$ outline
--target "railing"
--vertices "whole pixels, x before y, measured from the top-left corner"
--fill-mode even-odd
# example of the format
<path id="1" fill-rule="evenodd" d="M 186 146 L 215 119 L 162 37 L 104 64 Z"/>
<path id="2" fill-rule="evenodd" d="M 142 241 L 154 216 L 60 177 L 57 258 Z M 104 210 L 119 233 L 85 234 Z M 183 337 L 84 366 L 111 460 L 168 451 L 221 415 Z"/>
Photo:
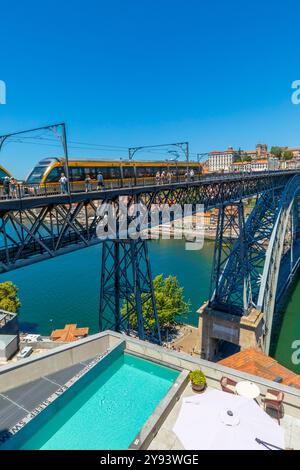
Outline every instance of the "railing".
<path id="1" fill-rule="evenodd" d="M 274 171 L 263 171 L 224 173 L 209 173 L 204 175 L 192 177 L 187 177 L 183 175 L 175 175 L 170 178 L 156 179 L 156 177 L 134 178 L 119 179 L 110 181 L 104 181 L 102 189 L 98 187 L 97 181 L 93 180 L 89 183 L 81 182 L 71 182 L 65 188 L 59 183 L 45 183 L 41 184 L 33 183 L 19 183 L 5 190 L 4 186 L 0 186 L 0 200 L 17 199 L 21 199 L 33 197 L 42 197 L 63 194 L 89 192 L 126 188 L 169 185 L 177 183 L 186 183 L 191 184 L 197 182 L 203 182 L 207 183 L 211 182 L 227 180 L 244 180 L 255 177 L 256 178 L 270 176 L 278 176 L 286 174 L 294 174 L 296 170 L 278 170 Z"/>
<path id="2" fill-rule="evenodd" d="M 5 310 L 0 309 L 0 328 L 2 328 L 9 322 L 16 317 L 16 314 L 9 312 Z"/>

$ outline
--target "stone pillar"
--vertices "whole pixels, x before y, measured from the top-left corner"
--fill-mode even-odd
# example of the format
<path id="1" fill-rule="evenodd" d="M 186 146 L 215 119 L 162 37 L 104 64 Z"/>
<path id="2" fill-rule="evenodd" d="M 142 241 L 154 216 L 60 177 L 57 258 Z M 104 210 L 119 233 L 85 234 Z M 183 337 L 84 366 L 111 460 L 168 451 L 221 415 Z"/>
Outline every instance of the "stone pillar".
<path id="1" fill-rule="evenodd" d="M 261 342 L 263 322 L 263 314 L 252 307 L 250 314 L 241 317 L 217 310 L 210 307 L 207 302 L 198 310 L 199 316 L 199 324 L 198 324 L 200 340 L 200 347 L 201 357 L 208 360 L 215 361 L 219 350 L 220 339 L 239 346 L 241 350 L 252 347 L 256 349 L 261 350 L 260 346 Z"/>

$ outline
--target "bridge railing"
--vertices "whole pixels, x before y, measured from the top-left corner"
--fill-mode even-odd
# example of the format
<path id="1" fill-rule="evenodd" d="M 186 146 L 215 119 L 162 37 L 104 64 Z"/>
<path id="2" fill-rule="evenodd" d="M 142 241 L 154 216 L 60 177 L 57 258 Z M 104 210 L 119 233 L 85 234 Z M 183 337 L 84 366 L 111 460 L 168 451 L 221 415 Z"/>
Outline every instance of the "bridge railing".
<path id="1" fill-rule="evenodd" d="M 247 172 L 222 173 L 209 173 L 202 175 L 196 175 L 192 178 L 184 175 L 174 175 L 170 178 L 157 179 L 156 177 L 132 178 L 109 180 L 104 180 L 103 187 L 99 188 L 95 179 L 89 183 L 72 181 L 68 184 L 70 188 L 64 188 L 58 182 L 54 183 L 46 183 L 40 184 L 19 182 L 16 184 L 10 184 L 8 188 L 0 184 L 0 200 L 15 199 L 22 199 L 32 197 L 38 197 L 56 195 L 70 192 L 71 193 L 90 192 L 102 190 L 107 190 L 136 187 L 156 186 L 178 183 L 206 182 L 206 183 L 223 180 L 244 180 L 255 177 L 257 178 L 275 175 L 280 175 L 289 173 L 294 174 L 296 170 L 278 170 L 274 171 Z"/>
<path id="2" fill-rule="evenodd" d="M 129 187 L 161 185 L 166 184 L 189 182 L 199 180 L 198 176 L 191 179 L 181 175 L 157 180 L 155 177 L 135 178 L 108 180 L 103 182 L 103 186 L 98 185 L 96 180 L 91 180 L 90 183 L 72 181 L 67 185 L 70 187 L 64 187 L 59 183 L 45 183 L 41 184 L 31 183 L 19 183 L 14 185 L 10 185 L 6 191 L 4 186 L 0 186 L 0 200 L 15 199 L 21 199 L 31 197 L 48 196 L 66 193 L 70 190 L 71 193 L 90 192 L 102 190 L 109 190 Z"/>

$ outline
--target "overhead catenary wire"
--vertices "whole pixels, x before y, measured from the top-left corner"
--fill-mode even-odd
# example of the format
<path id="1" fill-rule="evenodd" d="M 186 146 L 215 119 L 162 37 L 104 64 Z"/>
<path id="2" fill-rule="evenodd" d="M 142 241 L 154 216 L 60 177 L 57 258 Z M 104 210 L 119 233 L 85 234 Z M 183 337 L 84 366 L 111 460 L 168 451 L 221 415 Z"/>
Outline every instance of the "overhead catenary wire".
<path id="1" fill-rule="evenodd" d="M 120 154 L 113 157 L 114 159 L 127 158 L 128 147 L 118 145 L 98 144 L 98 143 L 75 140 L 68 140 L 68 146 L 70 149 L 79 150 L 96 151 L 117 152 Z M 44 137 L 45 131 L 37 136 L 24 136 L 17 138 L 13 137 L 4 143 L 6 144 L 10 142 L 19 144 L 40 145 L 51 147 L 61 147 L 61 143 L 54 137 Z M 164 159 L 165 160 L 174 160 L 168 155 L 172 152 L 167 149 L 164 153 L 158 145 L 158 148 L 152 147 L 143 149 L 139 156 L 150 154 Z M 197 158 L 198 153 L 194 152 L 190 152 L 189 155 L 193 158 Z M 186 159 L 182 151 L 178 150 L 180 157 L 182 152 L 182 160 Z M 171 144 L 165 147 L 171 149 L 173 144 Z"/>

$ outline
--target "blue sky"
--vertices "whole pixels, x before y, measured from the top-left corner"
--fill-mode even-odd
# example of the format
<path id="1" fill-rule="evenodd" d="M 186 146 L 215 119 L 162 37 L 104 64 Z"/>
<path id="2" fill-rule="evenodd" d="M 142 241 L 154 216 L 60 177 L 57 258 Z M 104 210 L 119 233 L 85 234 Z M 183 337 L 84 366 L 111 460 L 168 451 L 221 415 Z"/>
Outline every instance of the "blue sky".
<path id="1" fill-rule="evenodd" d="M 0 105 L 0 134 L 60 121 L 66 121 L 70 140 L 108 145 L 129 146 L 188 140 L 193 153 L 225 148 L 229 145 L 250 149 L 258 142 L 294 146 L 300 145 L 300 107 L 291 103 L 291 83 L 300 78 L 299 43 L 300 2 L 247 1 L 158 0 L 92 0 L 65 2 L 55 1 L 30 1 L 2 3 L 0 37 L 1 50 L 0 77 L 7 84 L 7 105 Z M 49 149 L 11 144 L 5 147 L 1 161 L 20 174 Z M 107 156 L 107 152 L 70 148 L 70 155 Z"/>

